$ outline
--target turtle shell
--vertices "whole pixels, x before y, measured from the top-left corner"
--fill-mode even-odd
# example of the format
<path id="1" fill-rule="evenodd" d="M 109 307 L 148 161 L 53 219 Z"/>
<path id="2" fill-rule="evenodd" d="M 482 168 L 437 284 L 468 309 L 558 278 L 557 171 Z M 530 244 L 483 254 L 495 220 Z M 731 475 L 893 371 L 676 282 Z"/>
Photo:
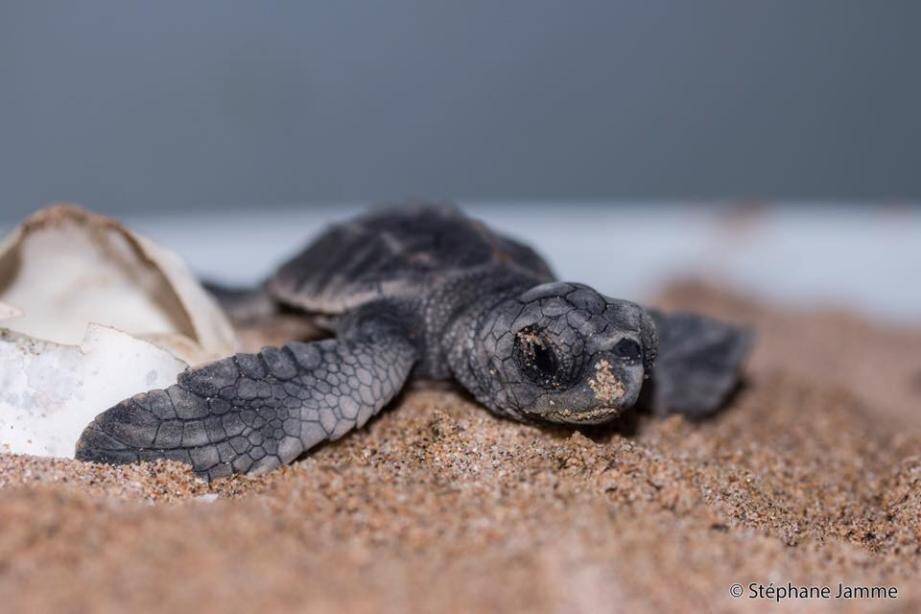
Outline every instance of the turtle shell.
<path id="1" fill-rule="evenodd" d="M 268 284 L 269 291 L 279 302 L 314 312 L 336 314 L 345 312 L 369 301 L 390 296 L 411 297 L 425 293 L 438 283 L 454 275 L 477 270 L 510 269 L 532 276 L 539 282 L 552 280 L 552 272 L 540 256 L 530 247 L 497 233 L 450 205 L 412 205 L 408 206 L 378 208 L 344 223 L 332 226 L 316 238 L 300 253 L 280 267 Z"/>

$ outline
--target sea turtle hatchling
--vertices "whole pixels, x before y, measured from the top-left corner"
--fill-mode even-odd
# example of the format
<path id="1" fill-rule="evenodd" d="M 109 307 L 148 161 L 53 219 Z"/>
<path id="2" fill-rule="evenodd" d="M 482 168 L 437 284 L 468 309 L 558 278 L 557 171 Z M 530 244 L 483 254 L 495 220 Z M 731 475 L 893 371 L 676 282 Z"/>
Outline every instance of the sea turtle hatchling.
<path id="1" fill-rule="evenodd" d="M 115 463 L 166 458 L 190 463 L 198 474 L 211 479 L 235 473 L 264 472 L 290 462 L 320 442 L 337 439 L 365 423 L 397 395 L 410 378 L 456 381 L 496 415 L 522 421 L 584 425 L 612 421 L 642 398 L 657 412 L 702 416 L 717 410 L 735 386 L 752 338 L 750 331 L 701 316 L 683 313 L 666 314 L 623 300 L 610 298 L 583 284 L 556 281 L 548 265 L 529 247 L 491 229 L 451 206 L 417 205 L 378 209 L 328 229 L 274 274 L 264 287 L 273 300 L 317 320 L 334 338 L 265 348 L 257 354 L 238 354 L 182 373 L 172 387 L 136 395 L 103 412 L 85 429 L 77 445 L 77 459 Z"/>

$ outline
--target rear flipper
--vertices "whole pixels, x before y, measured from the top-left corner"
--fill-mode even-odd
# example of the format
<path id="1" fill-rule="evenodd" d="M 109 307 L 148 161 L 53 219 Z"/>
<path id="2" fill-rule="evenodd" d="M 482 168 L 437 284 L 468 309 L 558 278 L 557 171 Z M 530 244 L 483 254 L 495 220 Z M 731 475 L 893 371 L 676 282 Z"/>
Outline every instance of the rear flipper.
<path id="1" fill-rule="evenodd" d="M 403 336 L 393 331 L 341 340 L 330 339 L 312 343 L 290 343 L 281 348 L 266 348 L 257 354 L 240 354 L 182 373 L 174 386 L 137 395 L 100 414 L 84 431 L 76 446 L 77 459 L 118 464 L 163 458 L 190 463 L 196 472 L 209 480 L 235 473 L 261 473 L 288 463 L 321 441 L 337 439 L 354 428 L 362 426 L 401 390 L 417 357 L 415 347 Z"/>
<path id="2" fill-rule="evenodd" d="M 751 329 L 732 325 L 701 315 L 680 312 L 664 314 L 656 310 L 649 310 L 655 322 L 659 338 L 659 348 L 653 371 L 647 398 L 652 410 L 658 415 L 677 413 L 693 418 L 705 417 L 717 411 L 736 388 L 740 380 L 743 363 L 750 353 L 754 339 L 754 333 Z"/>
<path id="3" fill-rule="evenodd" d="M 219 304 L 233 322 L 244 322 L 255 319 L 275 315 L 278 310 L 278 305 L 262 286 L 246 287 L 232 287 L 209 281 L 203 279 L 202 284 L 209 293 Z"/>

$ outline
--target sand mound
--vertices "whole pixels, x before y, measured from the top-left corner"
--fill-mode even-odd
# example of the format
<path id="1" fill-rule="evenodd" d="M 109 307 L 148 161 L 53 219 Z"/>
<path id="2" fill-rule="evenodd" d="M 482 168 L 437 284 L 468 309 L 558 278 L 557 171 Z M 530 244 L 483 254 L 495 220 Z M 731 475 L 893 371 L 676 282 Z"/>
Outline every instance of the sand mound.
<path id="1" fill-rule="evenodd" d="M 114 468 L 6 455 L 0 456 L 0 597 L 6 611 L 251 611 L 264 607 L 279 611 L 407 611 L 494 609 L 548 611 L 756 610 L 767 603 L 728 595 L 732 583 L 828 585 L 836 592 L 838 583 L 899 587 L 897 601 L 798 601 L 787 605 L 814 610 L 878 607 L 916 609 L 921 603 L 918 586 L 921 545 L 921 418 L 914 409 L 921 399 L 917 362 L 921 332 L 878 328 L 845 313 L 788 313 L 699 286 L 681 285 L 663 294 L 662 305 L 691 307 L 757 325 L 762 341 L 751 364 L 749 384 L 718 418 L 701 423 L 634 417 L 612 427 L 580 431 L 538 428 L 498 420 L 455 392 L 413 390 L 367 429 L 321 449 L 296 465 L 260 478 L 234 478 L 209 485 L 195 479 L 182 465 L 163 463 Z"/>

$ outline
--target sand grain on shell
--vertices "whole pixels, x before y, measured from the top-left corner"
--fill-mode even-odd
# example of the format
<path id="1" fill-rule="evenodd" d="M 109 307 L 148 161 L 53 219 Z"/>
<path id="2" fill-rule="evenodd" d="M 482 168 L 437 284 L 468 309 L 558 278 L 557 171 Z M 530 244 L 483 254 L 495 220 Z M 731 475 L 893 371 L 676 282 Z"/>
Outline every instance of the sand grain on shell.
<path id="1" fill-rule="evenodd" d="M 684 285 L 666 292 L 662 304 L 695 308 L 756 324 L 762 337 L 749 371 L 750 384 L 717 419 L 699 424 L 642 417 L 614 428 L 538 428 L 497 419 L 453 392 L 413 391 L 363 431 L 326 446 L 295 465 L 259 478 L 238 477 L 208 485 L 196 479 L 181 465 L 166 462 L 113 468 L 0 454 L 0 599 L 5 611 L 284 611 L 537 611 L 697 611 L 758 610 L 765 604 L 728 597 L 729 584 L 754 581 L 836 585 L 840 582 L 899 586 L 898 609 L 918 608 L 921 553 L 921 425 L 913 410 L 921 394 L 913 384 L 916 371 L 899 361 L 921 347 L 921 332 L 885 330 L 848 315 L 785 312 L 702 287 Z M 865 610 L 867 603 L 810 602 L 812 611 Z M 894 367 L 866 371 L 865 359 Z M 862 352 L 841 355 L 852 344 Z"/>

